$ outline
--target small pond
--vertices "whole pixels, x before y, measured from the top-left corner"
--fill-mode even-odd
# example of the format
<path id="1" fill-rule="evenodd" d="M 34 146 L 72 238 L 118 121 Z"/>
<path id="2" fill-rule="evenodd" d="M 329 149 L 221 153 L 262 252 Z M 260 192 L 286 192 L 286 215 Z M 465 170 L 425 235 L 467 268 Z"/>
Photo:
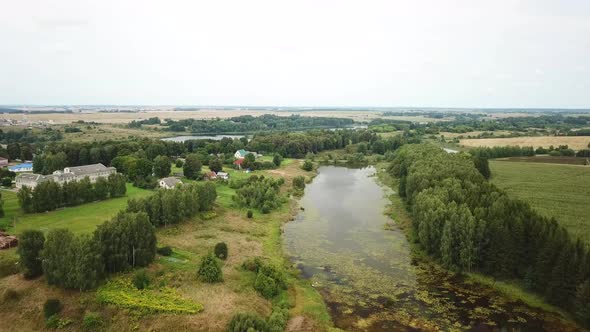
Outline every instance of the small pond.
<path id="1" fill-rule="evenodd" d="M 389 202 L 388 196 L 395 193 L 376 182 L 375 169 L 370 167 L 360 169 L 332 166 L 321 166 L 317 177 L 308 185 L 300 202 L 303 209 L 294 220 L 285 225 L 283 242 L 293 262 L 321 293 L 327 305 L 336 326 L 345 330 L 366 331 L 464 331 L 570 331 L 576 329 L 572 324 L 563 322 L 557 315 L 529 307 L 521 302 L 510 300 L 488 288 L 467 282 L 463 277 L 447 272 L 436 265 L 413 258 L 410 247 L 404 234 L 384 212 Z"/>

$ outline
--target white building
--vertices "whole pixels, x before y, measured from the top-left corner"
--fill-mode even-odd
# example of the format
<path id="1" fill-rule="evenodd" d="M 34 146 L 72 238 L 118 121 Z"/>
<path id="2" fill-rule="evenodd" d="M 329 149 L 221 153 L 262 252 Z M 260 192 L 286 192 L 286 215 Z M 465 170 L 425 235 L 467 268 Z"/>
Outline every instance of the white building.
<path id="1" fill-rule="evenodd" d="M 225 180 L 229 179 L 229 174 L 225 172 L 217 172 L 216 176 L 218 177 L 216 178 L 220 178 Z"/>
<path id="2" fill-rule="evenodd" d="M 178 178 L 172 177 L 166 177 L 168 178 L 164 178 L 160 179 L 159 184 L 161 188 L 168 189 L 173 189 L 175 188 L 177 184 L 182 184 L 182 180 L 181 182 Z"/>
<path id="3" fill-rule="evenodd" d="M 28 173 L 19 174 L 16 178 L 16 188 L 20 189 L 23 185 L 34 189 L 40 182 L 51 180 L 61 184 L 71 181 L 80 181 L 87 177 L 88 177 L 93 184 L 98 178 L 102 177 L 106 178 L 112 174 L 116 174 L 116 169 L 113 167 L 106 167 L 102 164 L 97 164 L 73 167 L 68 167 L 61 171 L 56 171 L 50 175 L 44 175 Z"/>

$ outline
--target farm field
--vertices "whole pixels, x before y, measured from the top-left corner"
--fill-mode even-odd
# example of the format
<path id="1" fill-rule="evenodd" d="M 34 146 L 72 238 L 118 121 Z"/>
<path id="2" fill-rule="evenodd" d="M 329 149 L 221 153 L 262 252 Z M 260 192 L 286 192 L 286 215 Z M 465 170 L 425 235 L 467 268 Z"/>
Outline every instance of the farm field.
<path id="1" fill-rule="evenodd" d="M 587 209 L 590 205 L 590 167 L 571 165 L 549 164 L 526 162 L 510 162 L 494 160 L 489 162 L 492 174 L 491 180 L 494 184 L 508 192 L 512 196 L 529 202 L 539 213 L 550 217 L 554 217 L 574 235 L 590 242 L 590 216 Z"/>
<path id="2" fill-rule="evenodd" d="M 541 163 L 561 164 L 576 165 L 585 165 L 587 159 L 582 157 L 555 156 L 537 155 L 538 156 L 522 157 L 513 157 L 501 158 L 495 159 L 499 161 L 518 162 Z"/>
<path id="3" fill-rule="evenodd" d="M 535 148 L 539 147 L 543 147 L 547 148 L 552 145 L 556 147 L 560 145 L 566 145 L 575 150 L 587 148 L 590 143 L 590 137 L 584 136 L 540 136 L 536 137 L 527 137 L 476 139 L 461 139 L 459 144 L 468 147 L 482 147 L 505 146 L 531 146 Z"/>
<path id="4" fill-rule="evenodd" d="M 448 139 L 448 138 L 463 137 L 467 137 L 467 138 L 471 136 L 476 137 L 481 134 L 486 132 L 486 131 L 472 131 L 470 132 L 461 133 L 447 132 L 440 132 L 440 135 L 443 136 Z M 506 135 L 510 134 L 510 132 L 508 131 L 488 131 L 487 132 L 495 134 L 495 136 Z"/>
<path id="5" fill-rule="evenodd" d="M 80 205 L 43 213 L 24 214 L 19 208 L 16 193 L 9 191 L 2 191 L 2 197 L 4 201 L 5 216 L 0 219 L 0 224 L 8 225 L 8 232 L 18 234 L 27 229 L 38 229 L 44 232 L 54 228 L 67 228 L 71 230 L 75 233 L 90 233 L 94 230 L 96 226 L 109 219 L 126 206 L 126 202 L 131 198 L 135 198 L 149 195 L 152 191 L 137 188 L 127 183 L 127 192 L 125 197 L 110 199 L 103 201 Z M 17 218 L 15 230 L 13 226 L 13 217 Z"/>

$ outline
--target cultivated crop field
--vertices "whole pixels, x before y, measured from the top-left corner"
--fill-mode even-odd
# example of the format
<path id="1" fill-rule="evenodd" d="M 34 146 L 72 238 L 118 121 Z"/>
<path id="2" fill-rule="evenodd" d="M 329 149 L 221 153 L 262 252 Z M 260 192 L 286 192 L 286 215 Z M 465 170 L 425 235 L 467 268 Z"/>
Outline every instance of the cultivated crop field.
<path id="1" fill-rule="evenodd" d="M 538 156 L 518 157 L 512 157 L 495 159 L 497 160 L 513 162 L 518 162 L 541 163 L 566 164 L 571 165 L 585 165 L 587 159 L 583 157 L 556 156 L 546 156 L 536 155 Z"/>
<path id="2" fill-rule="evenodd" d="M 572 233 L 590 242 L 590 216 L 587 211 L 590 204 L 590 167 L 573 165 L 535 163 L 527 162 L 509 162 L 497 161 L 489 161 L 492 172 L 492 182 L 506 191 L 512 196 L 527 201 L 539 212 L 547 216 L 554 217 Z"/>
<path id="3" fill-rule="evenodd" d="M 478 139 L 461 139 L 460 144 L 467 147 L 483 147 L 506 146 L 531 146 L 535 148 L 539 147 L 543 147 L 547 148 L 552 145 L 556 147 L 560 145 L 566 145 L 575 150 L 587 148 L 590 141 L 590 137 L 584 136 L 539 136 L 537 137 L 524 137 L 502 138 Z"/>

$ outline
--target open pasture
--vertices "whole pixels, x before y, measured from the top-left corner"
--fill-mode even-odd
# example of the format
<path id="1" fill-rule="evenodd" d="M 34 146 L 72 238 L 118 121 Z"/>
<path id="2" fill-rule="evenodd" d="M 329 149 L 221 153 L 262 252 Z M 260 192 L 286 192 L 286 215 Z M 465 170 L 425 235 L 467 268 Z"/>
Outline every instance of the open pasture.
<path id="1" fill-rule="evenodd" d="M 590 167 L 573 165 L 552 164 L 525 162 L 510 162 L 494 160 L 490 162 L 492 174 L 491 181 L 500 188 L 508 192 L 511 196 L 527 201 L 540 213 L 549 217 L 554 217 L 574 235 L 590 242 L 590 217 L 587 210 L 590 205 Z"/>

